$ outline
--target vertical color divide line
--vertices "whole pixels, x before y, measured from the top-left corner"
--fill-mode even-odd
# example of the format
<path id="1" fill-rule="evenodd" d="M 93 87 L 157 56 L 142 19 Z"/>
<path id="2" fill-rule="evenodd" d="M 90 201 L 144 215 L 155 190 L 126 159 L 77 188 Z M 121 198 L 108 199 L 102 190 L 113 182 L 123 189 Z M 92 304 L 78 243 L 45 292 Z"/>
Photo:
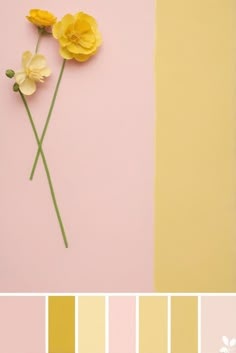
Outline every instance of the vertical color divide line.
<path id="1" fill-rule="evenodd" d="M 48 348 L 49 343 L 48 336 L 48 322 L 49 318 L 48 307 L 48 296 L 45 296 L 45 353 L 49 353 L 48 349 L 49 347 Z"/>
<path id="2" fill-rule="evenodd" d="M 236 48 L 235 35 L 235 0 L 199 0 L 195 1 L 177 0 L 156 0 L 156 108 L 157 112 L 156 125 L 156 185 L 155 196 L 156 200 L 155 217 L 155 289 L 159 292 L 171 293 L 236 292 L 235 240 L 234 236 L 236 228 L 235 222 L 236 174 L 235 152 L 236 148 L 235 129 Z"/>
<path id="3" fill-rule="evenodd" d="M 140 297 L 140 301 L 139 326 L 139 333 L 140 341 L 139 345 L 140 353 L 156 353 L 154 352 L 163 353 L 167 353 L 168 347 L 168 333 L 167 326 L 168 312 L 167 297 Z"/>
<path id="4" fill-rule="evenodd" d="M 114 296 L 109 298 L 109 309 L 110 307 L 109 316 L 109 343 L 110 341 L 109 349 L 109 353 L 118 353 L 122 352 L 129 353 L 136 353 L 135 350 L 136 312 L 136 301 L 135 297 L 131 296 L 127 297 L 123 296 Z"/>
<path id="5" fill-rule="evenodd" d="M 202 332 L 201 331 L 202 319 L 201 315 L 202 305 L 202 298 L 199 294 L 198 299 L 198 353 L 201 353 L 202 352 L 201 345 L 202 347 L 201 340 L 201 336 Z"/>
<path id="6" fill-rule="evenodd" d="M 49 353 L 75 353 L 75 298 L 71 296 L 66 297 L 58 296 L 50 296 L 49 299 Z"/>
<path id="7" fill-rule="evenodd" d="M 79 297 L 79 353 L 105 353 L 105 297 L 96 297 Z"/>
<path id="8" fill-rule="evenodd" d="M 168 312 L 167 317 L 168 315 L 167 324 L 167 330 L 168 334 L 167 332 L 168 338 L 168 347 L 167 349 L 168 353 L 171 353 L 171 296 L 168 296 L 168 308 Z"/>
<path id="9" fill-rule="evenodd" d="M 76 296 L 75 299 L 75 353 L 79 353 L 79 345 L 78 341 L 79 337 L 78 338 L 79 332 L 79 319 L 78 302 L 78 296 Z"/>
<path id="10" fill-rule="evenodd" d="M 198 353 L 198 297 L 172 297 L 171 304 L 171 353 L 181 353 L 185 352 Z"/>
<path id="11" fill-rule="evenodd" d="M 139 353 L 139 297 L 140 296 L 136 295 L 136 333 L 135 331 L 136 339 L 136 353 Z"/>
<path id="12" fill-rule="evenodd" d="M 109 297 L 110 296 L 106 295 L 105 300 L 105 353 L 109 353 Z"/>

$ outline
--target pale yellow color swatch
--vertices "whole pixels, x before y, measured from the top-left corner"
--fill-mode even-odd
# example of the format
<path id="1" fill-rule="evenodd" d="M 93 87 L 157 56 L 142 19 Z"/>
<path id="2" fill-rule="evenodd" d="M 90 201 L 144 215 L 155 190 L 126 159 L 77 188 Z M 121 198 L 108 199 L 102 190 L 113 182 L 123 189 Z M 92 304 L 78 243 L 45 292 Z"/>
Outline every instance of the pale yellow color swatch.
<path id="1" fill-rule="evenodd" d="M 172 297 L 171 302 L 171 353 L 198 353 L 198 297 Z"/>
<path id="2" fill-rule="evenodd" d="M 49 353 L 75 353 L 75 297 L 69 297 L 53 296 L 48 299 L 49 303 L 48 312 L 49 316 L 48 325 Z"/>
<path id="3" fill-rule="evenodd" d="M 157 113 L 156 134 L 156 199 L 155 222 L 155 290 L 161 292 L 236 292 L 236 264 L 235 243 L 236 225 L 235 220 L 236 206 L 236 136 L 235 132 L 236 92 L 236 33 L 234 24 L 236 13 L 235 0 L 199 0 L 195 1 L 183 0 L 156 0 L 156 88 Z"/>
<path id="4" fill-rule="evenodd" d="M 79 349 L 79 353 L 105 353 L 105 297 L 79 297 Z"/>
<path id="5" fill-rule="evenodd" d="M 167 306 L 167 297 L 140 297 L 139 316 L 139 353 L 167 353 L 167 344 L 168 340 L 167 331 L 167 319 L 168 315 Z"/>

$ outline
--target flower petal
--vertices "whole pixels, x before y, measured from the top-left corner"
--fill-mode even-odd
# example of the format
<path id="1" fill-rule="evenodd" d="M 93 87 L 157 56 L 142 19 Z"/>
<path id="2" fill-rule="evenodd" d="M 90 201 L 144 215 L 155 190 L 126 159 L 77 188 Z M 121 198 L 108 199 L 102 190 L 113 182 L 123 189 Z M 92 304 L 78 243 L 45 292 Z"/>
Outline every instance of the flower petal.
<path id="1" fill-rule="evenodd" d="M 28 78 L 27 77 L 23 83 L 19 85 L 20 91 L 25 95 L 32 95 L 36 90 L 36 83 L 32 80 L 31 80 Z"/>
<path id="2" fill-rule="evenodd" d="M 46 59 L 43 55 L 39 54 L 35 54 L 37 55 L 34 55 L 30 62 L 30 68 L 35 68 L 40 69 L 45 67 L 46 65 Z"/>
<path id="3" fill-rule="evenodd" d="M 63 58 L 68 60 L 73 58 L 73 54 L 69 52 L 66 48 L 60 47 L 60 54 Z"/>
<path id="4" fill-rule="evenodd" d="M 76 54 L 74 57 L 76 61 L 80 62 L 84 62 L 88 60 L 93 54 L 86 55 L 82 54 Z"/>
<path id="5" fill-rule="evenodd" d="M 23 83 L 26 78 L 26 74 L 25 71 L 20 71 L 15 74 L 15 78 L 16 82 L 20 85 Z"/>
<path id="6" fill-rule="evenodd" d="M 229 345 L 230 343 L 230 347 L 232 347 L 236 345 L 236 340 L 234 337 L 232 340 L 231 338 Z"/>
<path id="7" fill-rule="evenodd" d="M 83 20 L 87 22 L 94 27 L 97 27 L 97 23 L 94 17 L 91 16 L 83 12 L 80 12 L 76 14 L 75 17 L 76 19 Z"/>
<path id="8" fill-rule="evenodd" d="M 81 34 L 91 31 L 91 26 L 88 22 L 81 20 L 77 20 L 74 26 L 75 31 L 76 31 Z"/>
<path id="9" fill-rule="evenodd" d="M 68 40 L 69 39 L 63 36 L 62 35 L 59 39 L 59 42 L 62 47 L 64 47 L 70 44 L 70 41 Z"/>
<path id="10" fill-rule="evenodd" d="M 63 32 L 62 31 L 62 24 L 63 23 L 59 22 L 55 24 L 52 29 L 52 33 L 54 37 L 54 38 L 59 39 L 61 36 Z"/>
<path id="11" fill-rule="evenodd" d="M 229 340 L 228 337 L 224 336 L 223 335 L 222 340 L 226 347 L 227 345 L 227 348 L 229 344 Z"/>
<path id="12" fill-rule="evenodd" d="M 70 14 L 66 14 L 62 19 L 61 22 L 63 26 L 63 28 L 65 28 L 71 24 L 73 24 L 75 19 L 74 20 L 74 16 Z"/>
<path id="13" fill-rule="evenodd" d="M 226 347 L 222 347 L 219 352 L 224 353 L 229 353 L 228 349 Z"/>
<path id="14" fill-rule="evenodd" d="M 44 68 L 40 70 L 40 74 L 45 77 L 49 77 L 51 74 L 51 69 L 47 67 Z"/>
<path id="15" fill-rule="evenodd" d="M 91 31 L 90 33 L 86 33 L 84 34 L 80 37 L 79 44 L 85 48 L 91 49 L 94 45 L 96 40 L 94 35 Z"/>
<path id="16" fill-rule="evenodd" d="M 69 44 L 66 48 L 68 51 L 74 54 L 78 54 L 82 51 L 80 51 L 80 47 L 79 46 L 74 44 L 75 43 L 70 43 L 72 44 Z"/>
<path id="17" fill-rule="evenodd" d="M 24 68 L 25 69 L 30 61 L 33 55 L 32 54 L 30 51 L 27 51 L 23 53 L 22 58 L 22 68 Z"/>

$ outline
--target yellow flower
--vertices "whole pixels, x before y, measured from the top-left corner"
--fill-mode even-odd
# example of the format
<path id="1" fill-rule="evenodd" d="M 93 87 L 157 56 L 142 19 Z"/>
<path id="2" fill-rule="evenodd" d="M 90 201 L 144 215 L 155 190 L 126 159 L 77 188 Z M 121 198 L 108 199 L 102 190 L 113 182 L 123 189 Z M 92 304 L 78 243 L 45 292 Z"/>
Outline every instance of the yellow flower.
<path id="1" fill-rule="evenodd" d="M 38 9 L 32 9 L 29 14 L 30 15 L 25 17 L 32 23 L 39 27 L 48 27 L 52 26 L 56 23 L 57 19 L 53 14 L 47 11 Z"/>
<path id="2" fill-rule="evenodd" d="M 21 92 L 25 95 L 32 95 L 36 90 L 36 82 L 44 82 L 44 78 L 50 76 L 51 70 L 47 67 L 46 63 L 46 59 L 43 55 L 39 54 L 34 55 L 29 51 L 25 51 L 22 56 L 22 69 L 15 74 L 15 79 L 18 85 Z"/>
<path id="3" fill-rule="evenodd" d="M 61 56 L 65 59 L 74 59 L 80 62 L 86 61 L 87 60 L 96 53 L 98 49 L 102 42 L 101 34 L 100 34 L 96 20 L 91 16 L 82 12 L 80 12 L 75 15 L 68 14 L 63 17 L 61 21 L 57 22 L 53 27 L 53 36 L 59 41 L 60 47 L 60 52 Z"/>

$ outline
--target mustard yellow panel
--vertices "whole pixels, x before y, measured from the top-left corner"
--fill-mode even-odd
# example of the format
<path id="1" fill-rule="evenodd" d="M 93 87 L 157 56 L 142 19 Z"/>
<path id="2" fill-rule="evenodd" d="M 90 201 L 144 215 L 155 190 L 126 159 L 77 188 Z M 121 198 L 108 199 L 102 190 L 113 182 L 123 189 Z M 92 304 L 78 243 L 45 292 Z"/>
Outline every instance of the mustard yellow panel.
<path id="1" fill-rule="evenodd" d="M 236 157 L 236 136 L 235 132 L 236 102 L 236 65 L 235 0 L 199 0 L 195 1 L 183 0 L 156 0 L 156 112 L 156 185 L 155 198 L 156 202 L 155 217 L 155 290 L 162 292 L 236 292 L 236 258 L 235 254 L 236 214 L 236 175 L 235 171 Z"/>

